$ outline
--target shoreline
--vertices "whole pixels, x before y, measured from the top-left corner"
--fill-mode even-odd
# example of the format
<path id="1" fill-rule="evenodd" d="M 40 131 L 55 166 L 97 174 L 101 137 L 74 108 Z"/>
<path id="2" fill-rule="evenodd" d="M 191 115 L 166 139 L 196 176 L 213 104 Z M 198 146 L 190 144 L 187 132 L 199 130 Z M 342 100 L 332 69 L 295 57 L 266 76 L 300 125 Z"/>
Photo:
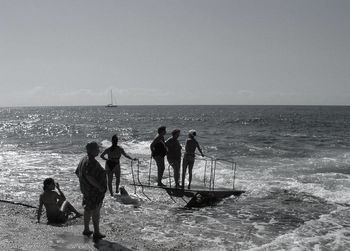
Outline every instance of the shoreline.
<path id="1" fill-rule="evenodd" d="M 43 217 L 43 220 L 40 224 L 36 223 L 36 209 L 32 208 L 27 208 L 21 205 L 12 204 L 0 202 L 0 247 L 4 250 L 57 250 L 119 250 L 123 251 L 132 250 L 142 250 L 140 248 L 131 245 L 125 246 L 113 241 L 108 240 L 110 236 L 110 233 L 106 238 L 106 240 L 101 240 L 94 243 L 92 238 L 82 236 L 83 222 L 82 218 L 71 219 L 67 224 L 60 226 L 46 225 L 46 217 Z"/>
<path id="2" fill-rule="evenodd" d="M 109 222 L 107 216 L 102 213 L 100 226 L 102 233 L 107 234 L 105 239 L 94 242 L 92 237 L 87 237 L 82 235 L 83 227 L 83 217 L 71 219 L 66 224 L 59 226 L 50 225 L 46 224 L 46 217 L 44 212 L 40 225 L 36 221 L 36 208 L 30 208 L 20 205 L 0 202 L 0 246 L 2 250 L 31 250 L 35 251 L 64 250 L 92 250 L 90 251 L 100 250 L 108 251 L 117 250 L 123 251 L 134 250 L 206 250 L 205 246 L 199 245 L 191 241 L 186 243 L 175 243 L 171 241 L 158 241 L 154 239 L 143 238 L 143 227 L 135 225 L 124 218 L 122 213 L 118 217 L 117 222 Z"/>

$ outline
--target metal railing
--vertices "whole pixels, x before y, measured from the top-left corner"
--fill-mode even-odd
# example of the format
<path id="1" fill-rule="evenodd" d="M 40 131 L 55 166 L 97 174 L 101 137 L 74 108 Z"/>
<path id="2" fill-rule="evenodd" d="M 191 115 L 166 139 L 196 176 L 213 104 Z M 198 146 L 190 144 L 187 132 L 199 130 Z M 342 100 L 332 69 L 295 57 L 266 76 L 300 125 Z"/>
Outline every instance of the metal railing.
<path id="1" fill-rule="evenodd" d="M 232 189 L 235 190 L 235 184 L 237 168 L 237 163 L 233 160 L 211 157 L 213 156 L 206 156 L 202 157 L 201 155 L 195 154 L 200 157 L 196 158 L 197 166 L 202 164 L 197 162 L 203 162 L 204 167 L 203 182 L 204 189 L 214 191 L 216 184 L 216 175 L 218 166 L 218 162 L 222 164 L 223 162 L 231 166 L 232 176 Z M 145 194 L 144 189 L 146 187 L 157 187 L 156 185 L 152 185 L 152 170 L 155 162 L 151 157 L 149 160 L 145 159 L 141 159 L 137 160 L 137 169 L 135 173 L 134 161 L 131 161 L 131 172 L 132 178 L 134 189 L 135 195 L 137 186 L 141 187 L 143 193 L 149 200 L 149 197 Z M 174 177 L 172 169 L 170 164 L 167 165 L 168 171 L 167 177 L 163 177 L 163 179 L 168 179 L 168 184 L 167 188 L 172 188 L 176 189 L 171 185 L 173 184 L 172 180 Z M 148 170 L 140 170 L 141 166 L 146 168 L 148 165 Z M 148 178 L 145 182 L 144 177 L 148 176 Z M 140 174 L 146 174 L 142 177 L 140 177 Z M 165 174 L 166 169 L 163 173 Z"/>

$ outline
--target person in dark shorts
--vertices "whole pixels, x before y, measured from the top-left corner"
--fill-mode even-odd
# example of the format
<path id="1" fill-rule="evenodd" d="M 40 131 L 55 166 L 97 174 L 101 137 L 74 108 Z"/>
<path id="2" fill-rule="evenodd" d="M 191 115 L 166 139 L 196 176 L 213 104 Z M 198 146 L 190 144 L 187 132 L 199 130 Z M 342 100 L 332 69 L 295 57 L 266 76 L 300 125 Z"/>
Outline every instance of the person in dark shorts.
<path id="1" fill-rule="evenodd" d="M 157 180 L 158 182 L 158 186 L 166 186 L 162 183 L 162 179 L 165 168 L 164 157 L 166 156 L 167 152 L 167 148 L 165 144 L 165 140 L 164 137 L 166 133 L 166 126 L 162 126 L 158 128 L 158 134 L 152 142 L 150 146 L 151 152 L 152 152 L 152 156 L 156 162 L 157 166 L 157 170 L 158 176 Z"/>
<path id="2" fill-rule="evenodd" d="M 192 170 L 194 165 L 195 159 L 195 152 L 197 148 L 203 157 L 204 157 L 204 155 L 197 140 L 194 138 L 196 135 L 196 131 L 194 130 L 190 130 L 185 145 L 185 151 L 183 161 L 182 184 L 182 188 L 184 188 L 185 184 L 185 179 L 187 167 L 188 167 L 189 175 L 189 181 L 188 188 L 189 190 L 191 186 L 192 176 Z"/>
<path id="3" fill-rule="evenodd" d="M 65 196 L 61 190 L 59 184 L 55 182 L 53 178 L 46 178 L 43 183 L 43 188 L 44 192 L 40 196 L 39 201 L 39 205 L 37 213 L 37 220 L 40 224 L 40 220 L 43 206 L 45 206 L 47 218 L 49 224 L 58 224 L 65 223 L 68 219 L 69 213 L 75 213 L 76 217 L 83 216 L 67 201 Z M 58 193 L 53 190 L 57 189 Z"/>
<path id="4" fill-rule="evenodd" d="M 118 145 L 118 139 L 117 135 L 113 135 L 112 138 L 112 146 L 104 150 L 100 157 L 106 161 L 105 168 L 107 175 L 108 188 L 111 196 L 113 196 L 113 190 L 112 186 L 113 174 L 115 174 L 116 178 L 116 193 L 119 193 L 119 188 L 121 172 L 120 161 L 121 155 L 122 155 L 131 160 L 138 160 L 135 158 L 133 158 L 126 154 L 123 148 L 119 146 Z M 105 157 L 107 154 L 108 158 Z"/>
<path id="5" fill-rule="evenodd" d="M 100 218 L 100 212 L 107 187 L 106 174 L 104 169 L 95 158 L 100 152 L 98 144 L 95 142 L 91 142 L 86 145 L 87 156 L 83 157 L 80 162 L 75 172 L 79 179 L 80 185 L 80 189 L 83 195 L 84 215 L 84 228 L 83 235 L 90 236 L 93 232 L 93 239 L 101 239 L 105 237 L 105 235 L 101 234 L 99 226 Z M 89 226 L 91 217 L 93 222 L 94 232 L 90 231 Z"/>
<path id="6" fill-rule="evenodd" d="M 172 166 L 174 173 L 175 186 L 176 188 L 180 186 L 179 182 L 180 176 L 181 156 L 181 150 L 182 148 L 178 140 L 178 138 L 180 134 L 180 130 L 175 128 L 172 132 L 172 137 L 169 138 L 165 143 L 168 150 L 167 155 L 167 157 L 168 163 Z"/>

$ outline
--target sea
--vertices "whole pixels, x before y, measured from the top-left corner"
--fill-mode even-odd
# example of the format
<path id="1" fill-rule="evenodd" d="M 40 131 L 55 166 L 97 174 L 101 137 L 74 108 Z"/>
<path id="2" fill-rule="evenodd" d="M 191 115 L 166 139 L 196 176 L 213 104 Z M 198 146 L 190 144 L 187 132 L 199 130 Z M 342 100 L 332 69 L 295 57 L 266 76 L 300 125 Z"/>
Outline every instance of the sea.
<path id="1" fill-rule="evenodd" d="M 130 194 L 141 200 L 141 206 L 137 208 L 123 206 L 107 193 L 103 206 L 101 228 L 119 228 L 115 219 L 122 211 L 125 221 L 139 229 L 138 238 L 161 243 L 193 243 L 193 250 L 350 250 L 350 107 L 342 106 L 121 106 L 110 108 L 100 106 L 82 107 L 28 107 L 0 108 L 0 199 L 37 206 L 43 180 L 48 177 L 54 178 L 60 185 L 66 196 L 76 207 L 81 208 L 81 195 L 77 178 L 74 173 L 79 161 L 85 154 L 85 144 L 95 140 L 103 150 L 111 145 L 111 137 L 117 133 L 120 144 L 129 155 L 140 160 L 132 162 L 122 156 L 122 184 Z M 211 170 L 215 167 L 215 188 L 237 189 L 246 191 L 239 197 L 231 196 L 210 207 L 184 209 L 185 203 L 190 198 L 171 198 L 163 189 L 133 187 L 135 174 L 139 174 L 139 181 L 143 184 L 156 184 L 156 168 L 152 166 L 149 145 L 156 135 L 158 126 L 167 126 L 167 138 L 175 127 L 181 130 L 180 142 L 183 147 L 189 130 L 197 130 L 197 139 L 206 157 L 197 157 L 193 173 L 193 187 L 208 185 Z M 172 171 L 167 165 L 163 182 L 170 186 Z M 98 157 L 98 161 L 104 166 L 104 161 Z"/>

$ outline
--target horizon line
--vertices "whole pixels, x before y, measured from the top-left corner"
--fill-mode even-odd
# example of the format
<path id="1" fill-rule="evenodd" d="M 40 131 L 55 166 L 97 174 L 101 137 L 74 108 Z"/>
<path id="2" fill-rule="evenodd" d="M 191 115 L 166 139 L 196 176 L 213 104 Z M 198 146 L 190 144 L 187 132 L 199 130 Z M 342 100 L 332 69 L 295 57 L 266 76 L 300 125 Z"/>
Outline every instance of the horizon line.
<path id="1" fill-rule="evenodd" d="M 346 105 L 346 104 L 296 104 L 145 104 L 147 105 L 142 104 L 139 104 L 135 105 L 118 105 L 114 108 L 121 107 L 140 106 L 274 106 L 305 107 L 346 107 L 350 106 L 350 104 Z M 14 106 L 0 106 L 0 108 L 26 108 L 43 107 L 41 108 L 48 107 L 105 107 L 105 105 L 16 105 Z M 109 109 L 113 109 L 113 108 L 109 108 Z"/>

